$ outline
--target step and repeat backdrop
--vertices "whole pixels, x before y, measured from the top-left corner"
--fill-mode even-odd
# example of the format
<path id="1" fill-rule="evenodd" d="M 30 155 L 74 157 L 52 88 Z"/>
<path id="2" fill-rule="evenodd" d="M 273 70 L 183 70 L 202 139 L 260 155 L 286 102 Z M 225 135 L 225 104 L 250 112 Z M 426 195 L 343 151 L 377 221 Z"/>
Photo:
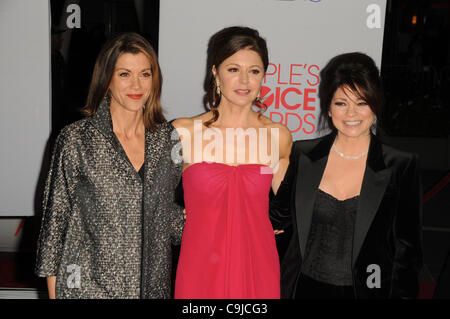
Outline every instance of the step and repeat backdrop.
<path id="1" fill-rule="evenodd" d="M 202 102 L 207 43 L 212 34 L 225 27 L 235 25 L 247 26 L 257 29 L 268 44 L 270 62 L 260 95 L 268 108 L 265 115 L 288 126 L 293 135 L 294 140 L 314 138 L 327 132 L 318 132 L 319 101 L 317 97 L 320 70 L 333 56 L 346 52 L 358 51 L 369 54 L 380 67 L 381 61 L 386 4 L 385 0 L 245 0 L 194 0 L 190 1 L 176 0 L 163 0 L 160 5 L 159 56 L 164 77 L 163 104 L 168 111 L 168 118 L 189 117 L 205 112 Z"/>
<path id="2" fill-rule="evenodd" d="M 123 31 L 136 31 L 146 36 L 158 51 L 164 78 L 162 100 L 169 119 L 194 116 L 205 111 L 202 103 L 207 43 L 211 35 L 226 26 L 241 25 L 256 28 L 268 43 L 270 62 L 263 84 L 261 96 L 268 107 L 265 115 L 288 126 L 295 140 L 312 138 L 325 133 L 318 131 L 319 102 L 317 97 L 320 71 L 330 58 L 337 54 L 353 51 L 361 51 L 373 57 L 377 65 L 381 65 L 386 0 L 189 0 L 168 0 L 153 2 L 140 0 L 118 1 L 91 1 L 69 0 L 62 1 L 2 0 L 0 4 L 0 39 L 2 46 L 0 65 L 0 150 L 0 249 L 4 246 L 12 247 L 20 238 L 23 221 L 19 218 L 33 216 L 41 203 L 37 185 L 47 173 L 42 167 L 49 158 L 44 158 L 51 132 L 56 133 L 64 125 L 77 119 L 77 111 L 84 103 L 95 57 L 108 36 Z"/>
<path id="3" fill-rule="evenodd" d="M 0 75 L 0 203 L 0 216 L 30 216 L 34 214 L 35 192 L 42 164 L 46 143 L 50 133 L 50 102 L 51 91 L 50 68 L 50 13 L 48 1 L 23 0 L 1 0 L 0 5 L 0 40 L 1 44 Z"/>

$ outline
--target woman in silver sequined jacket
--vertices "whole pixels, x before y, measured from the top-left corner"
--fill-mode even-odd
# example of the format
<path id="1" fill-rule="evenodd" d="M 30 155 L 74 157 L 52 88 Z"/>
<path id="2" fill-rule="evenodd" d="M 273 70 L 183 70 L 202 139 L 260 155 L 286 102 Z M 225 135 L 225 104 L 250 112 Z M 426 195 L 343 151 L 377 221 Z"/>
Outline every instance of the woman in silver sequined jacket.
<path id="1" fill-rule="evenodd" d="M 171 244 L 179 242 L 184 224 L 182 208 L 174 203 L 175 190 L 181 176 L 182 162 L 171 157 L 172 149 L 179 141 L 179 137 L 171 124 L 165 121 L 159 100 L 162 80 L 160 70 L 155 52 L 145 39 L 134 33 L 125 33 L 108 42 L 99 54 L 94 69 L 85 112 L 88 117 L 65 127 L 58 136 L 54 150 L 44 195 L 43 216 L 37 251 L 36 275 L 47 278 L 50 298 L 170 298 Z"/>

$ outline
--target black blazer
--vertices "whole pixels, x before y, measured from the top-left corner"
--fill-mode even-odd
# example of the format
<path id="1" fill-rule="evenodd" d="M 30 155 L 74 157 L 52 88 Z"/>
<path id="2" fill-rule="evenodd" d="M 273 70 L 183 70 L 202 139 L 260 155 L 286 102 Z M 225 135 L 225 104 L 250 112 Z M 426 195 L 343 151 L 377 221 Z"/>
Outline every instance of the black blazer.
<path id="1" fill-rule="evenodd" d="M 422 238 L 421 234 L 422 206 L 422 192 L 417 159 L 415 155 L 403 152 L 381 143 L 378 138 L 372 135 L 358 205 L 353 238 L 352 267 L 353 286 L 357 298 L 416 298 L 419 290 L 418 274 L 422 266 Z M 276 196 L 270 202 L 270 216 L 274 229 L 285 229 L 292 224 L 292 236 L 281 263 L 281 298 L 294 298 L 312 218 L 316 192 L 323 175 L 335 134 L 332 133 L 321 138 L 294 142 L 290 158 L 290 164 Z M 379 280 L 379 287 L 373 287 L 377 277 Z M 373 269 L 371 265 L 378 265 L 379 271 Z"/>

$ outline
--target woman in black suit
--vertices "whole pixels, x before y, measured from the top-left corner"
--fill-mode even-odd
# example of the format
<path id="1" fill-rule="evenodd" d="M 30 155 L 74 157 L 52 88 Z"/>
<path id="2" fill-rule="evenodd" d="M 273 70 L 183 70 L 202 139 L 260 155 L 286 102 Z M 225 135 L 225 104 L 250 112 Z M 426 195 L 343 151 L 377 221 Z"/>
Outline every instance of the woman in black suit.
<path id="1" fill-rule="evenodd" d="M 415 155 L 403 152 L 382 143 L 371 131 L 382 107 L 382 90 L 378 69 L 371 58 L 361 53 L 348 53 L 334 57 L 321 72 L 319 94 L 321 111 L 320 124 L 330 129 L 331 133 L 321 138 L 295 142 L 290 157 L 290 164 L 284 179 L 271 204 L 271 218 L 275 229 L 285 229 L 292 223 L 292 236 L 281 264 L 281 293 L 283 298 L 416 298 L 419 290 L 418 274 L 422 265 L 421 221 L 421 191 L 418 162 Z"/>

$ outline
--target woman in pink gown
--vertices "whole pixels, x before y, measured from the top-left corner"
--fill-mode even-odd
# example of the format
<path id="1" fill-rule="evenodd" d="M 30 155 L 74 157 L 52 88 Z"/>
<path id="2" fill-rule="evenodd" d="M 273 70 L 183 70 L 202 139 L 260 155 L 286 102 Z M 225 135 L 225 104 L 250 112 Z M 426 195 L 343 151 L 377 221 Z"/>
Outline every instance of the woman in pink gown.
<path id="1" fill-rule="evenodd" d="M 266 43 L 256 30 L 244 27 L 229 27 L 218 32 L 209 40 L 205 89 L 206 106 L 209 111 L 193 118 L 182 118 L 172 122 L 182 139 L 182 154 L 184 162 L 183 183 L 186 219 L 176 277 L 175 298 L 191 299 L 204 298 L 280 298 L 280 279 L 279 262 L 273 229 L 268 216 L 268 204 L 270 188 L 276 193 L 287 167 L 292 140 L 289 130 L 282 124 L 273 122 L 258 111 L 253 110 L 252 106 L 266 108 L 259 98 L 261 84 L 268 65 L 268 57 Z"/>

